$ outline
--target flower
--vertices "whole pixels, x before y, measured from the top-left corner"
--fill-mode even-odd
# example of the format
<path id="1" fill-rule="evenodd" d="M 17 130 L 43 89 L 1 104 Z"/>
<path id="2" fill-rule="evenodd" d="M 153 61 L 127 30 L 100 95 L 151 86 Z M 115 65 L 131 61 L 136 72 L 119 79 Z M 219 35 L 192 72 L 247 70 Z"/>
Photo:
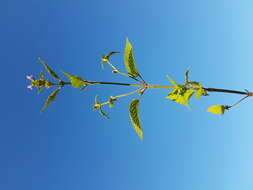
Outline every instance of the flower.
<path id="1" fill-rule="evenodd" d="M 33 85 L 28 85 L 27 88 L 31 90 L 33 89 Z"/>
<path id="2" fill-rule="evenodd" d="M 31 90 L 32 90 L 34 85 L 33 84 L 34 79 L 32 75 L 28 76 L 30 75 L 27 75 L 26 78 L 31 81 L 31 84 L 26 87 Z"/>
<path id="3" fill-rule="evenodd" d="M 32 75 L 28 76 L 30 75 L 28 75 L 25 77 L 29 80 L 33 81 L 34 79 Z"/>

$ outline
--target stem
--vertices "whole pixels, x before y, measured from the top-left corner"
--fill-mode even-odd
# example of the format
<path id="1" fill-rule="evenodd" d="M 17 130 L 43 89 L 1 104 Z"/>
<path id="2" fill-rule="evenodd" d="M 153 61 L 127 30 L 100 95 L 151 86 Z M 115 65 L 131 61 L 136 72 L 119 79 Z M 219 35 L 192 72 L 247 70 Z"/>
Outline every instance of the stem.
<path id="1" fill-rule="evenodd" d="M 87 85 L 95 85 L 99 84 L 106 85 L 114 85 L 129 86 L 145 88 L 152 88 L 169 89 L 174 88 L 174 86 L 159 85 L 141 84 L 133 84 L 127 83 L 109 82 L 91 81 L 85 81 Z M 203 86 L 203 89 L 209 92 L 218 92 L 223 93 L 238 94 L 250 96 L 253 96 L 253 92 L 243 91 L 239 91 L 226 89 L 210 88 L 204 88 Z M 72 83 L 68 82 L 64 82 L 64 85 L 69 85 Z"/>
<path id="2" fill-rule="evenodd" d="M 230 90 L 224 89 L 210 88 L 202 88 L 205 90 L 209 92 L 217 92 L 228 93 L 239 94 L 252 96 L 253 94 L 250 92 L 240 91 Z"/>
<path id="3" fill-rule="evenodd" d="M 125 76 L 129 77 L 139 82 L 141 81 L 137 80 L 139 79 L 133 78 L 128 74 L 120 71 L 112 64 L 111 64 L 109 60 L 107 62 L 109 65 L 110 66 L 114 69 L 112 70 L 114 70 L 118 73 Z"/>
<path id="4" fill-rule="evenodd" d="M 115 96 L 112 97 L 116 98 L 121 98 L 127 96 L 128 96 L 142 90 L 142 88 L 137 90 L 136 90 L 128 93 Z M 109 104 L 109 101 L 105 101 L 107 102 L 101 103 L 101 106 L 108 104 Z"/>

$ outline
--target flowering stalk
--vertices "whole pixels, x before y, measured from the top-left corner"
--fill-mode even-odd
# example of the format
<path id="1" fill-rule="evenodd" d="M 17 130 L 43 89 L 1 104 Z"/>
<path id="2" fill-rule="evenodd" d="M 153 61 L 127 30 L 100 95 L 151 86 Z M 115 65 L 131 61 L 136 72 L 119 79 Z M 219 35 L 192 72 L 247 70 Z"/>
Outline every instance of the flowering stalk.
<path id="1" fill-rule="evenodd" d="M 203 96 L 208 96 L 208 93 L 224 93 L 244 95 L 245 96 L 232 105 L 216 105 L 209 107 L 207 111 L 216 114 L 222 114 L 226 111 L 237 105 L 249 97 L 253 96 L 253 92 L 246 91 L 239 91 L 226 89 L 212 88 L 207 88 L 198 82 L 189 80 L 189 71 L 186 71 L 185 76 L 185 80 L 183 84 L 177 84 L 171 77 L 167 77 L 171 85 L 155 85 L 147 83 L 138 71 L 134 60 L 132 44 L 126 39 L 126 46 L 124 54 L 124 62 L 126 69 L 126 73 L 118 70 L 110 61 L 111 56 L 120 52 L 113 51 L 101 56 L 102 68 L 104 68 L 104 64 L 106 64 L 112 68 L 112 73 L 121 75 L 133 79 L 135 83 L 108 82 L 102 81 L 93 81 L 87 80 L 81 77 L 72 75 L 65 72 L 61 72 L 70 80 L 66 82 L 62 79 L 39 57 L 39 61 L 48 73 L 56 82 L 54 82 L 45 79 L 43 73 L 41 72 L 38 79 L 35 79 L 31 74 L 25 77 L 31 82 L 27 87 L 29 89 L 37 88 L 40 93 L 43 88 L 56 88 L 47 99 L 44 106 L 41 111 L 47 108 L 50 103 L 54 101 L 56 97 L 61 90 L 66 85 L 83 90 L 89 86 L 100 85 L 106 85 L 127 86 L 137 88 L 136 90 L 123 94 L 112 96 L 106 101 L 99 103 L 98 96 L 95 97 L 95 103 L 92 110 L 97 110 L 103 116 L 109 119 L 108 115 L 103 111 L 102 107 L 109 105 L 109 108 L 112 108 L 118 99 L 132 95 L 138 94 L 136 98 L 131 101 L 129 108 L 129 112 L 130 118 L 136 132 L 142 140 L 143 136 L 143 131 L 140 122 L 138 110 L 139 108 L 140 98 L 144 93 L 145 91 L 153 88 L 160 89 L 165 89 L 169 91 L 166 98 L 183 105 L 189 108 L 188 102 L 195 93 L 196 98 L 198 99 Z"/>

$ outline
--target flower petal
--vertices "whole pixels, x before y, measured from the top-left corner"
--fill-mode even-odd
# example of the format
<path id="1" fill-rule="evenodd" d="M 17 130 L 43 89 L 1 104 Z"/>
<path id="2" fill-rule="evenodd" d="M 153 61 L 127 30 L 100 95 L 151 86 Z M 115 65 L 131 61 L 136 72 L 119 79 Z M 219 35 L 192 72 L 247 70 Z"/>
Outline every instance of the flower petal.
<path id="1" fill-rule="evenodd" d="M 33 85 L 28 85 L 27 88 L 32 90 L 33 89 Z"/>
<path id="2" fill-rule="evenodd" d="M 27 79 L 32 81 L 33 80 L 33 76 L 31 75 L 29 76 L 28 74 L 26 77 Z"/>

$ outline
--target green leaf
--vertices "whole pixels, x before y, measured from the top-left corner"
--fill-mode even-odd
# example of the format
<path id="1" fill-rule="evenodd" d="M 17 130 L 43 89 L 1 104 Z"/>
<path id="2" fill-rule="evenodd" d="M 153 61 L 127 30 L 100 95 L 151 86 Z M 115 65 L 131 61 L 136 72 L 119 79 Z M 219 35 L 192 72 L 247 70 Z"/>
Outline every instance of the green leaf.
<path id="1" fill-rule="evenodd" d="M 51 76 L 56 79 L 59 80 L 61 80 L 58 76 L 45 62 L 40 58 L 37 59 L 40 61 L 40 62 Z"/>
<path id="2" fill-rule="evenodd" d="M 129 113 L 130 111 L 130 117 L 132 124 L 133 125 L 136 132 L 142 141 L 143 137 L 143 133 L 140 122 L 139 115 L 138 106 L 139 108 L 139 99 L 133 99 L 131 103 L 130 104 Z"/>
<path id="3" fill-rule="evenodd" d="M 176 87 L 178 87 L 178 84 L 171 78 L 167 75 L 168 80 Z"/>
<path id="4" fill-rule="evenodd" d="M 206 90 L 202 89 L 204 88 L 199 88 L 196 93 L 196 98 L 198 99 L 202 96 L 206 96 L 207 94 Z"/>
<path id="5" fill-rule="evenodd" d="M 40 73 L 40 77 L 39 75 L 40 80 L 44 80 L 44 76 L 42 70 Z"/>
<path id="6" fill-rule="evenodd" d="M 138 72 L 134 61 L 133 50 L 132 46 L 127 37 L 126 39 L 126 44 L 124 56 L 124 62 L 126 69 L 130 75 L 134 78 L 135 78 L 139 76 L 139 73 Z"/>
<path id="7" fill-rule="evenodd" d="M 106 118 L 107 119 L 109 119 L 109 117 L 100 107 L 99 110 L 98 110 L 100 114 Z"/>
<path id="8" fill-rule="evenodd" d="M 99 113 L 106 118 L 109 119 L 109 117 L 102 109 L 102 104 L 100 104 L 98 100 L 98 96 L 96 94 L 95 99 L 95 103 L 93 107 L 93 110 L 97 110 L 98 108 Z"/>
<path id="9" fill-rule="evenodd" d="M 213 105 L 215 106 L 210 106 L 207 111 L 212 113 L 215 114 L 219 114 L 223 115 L 225 111 L 226 107 L 222 105 Z"/>
<path id="10" fill-rule="evenodd" d="M 183 105 L 187 107 L 190 105 L 188 103 L 191 97 L 194 93 L 194 90 L 185 88 L 186 87 L 178 87 L 180 88 L 176 88 L 170 92 L 166 98 L 171 99 L 171 100 Z"/>
<path id="11" fill-rule="evenodd" d="M 41 112 L 45 110 L 48 106 L 50 103 L 54 101 L 58 93 L 61 89 L 62 88 L 60 88 L 56 89 L 53 93 L 51 93 L 47 99 L 45 104 L 41 111 Z"/>
<path id="12" fill-rule="evenodd" d="M 188 86 L 189 85 L 192 87 L 198 88 L 202 88 L 202 85 L 198 82 L 194 81 L 190 81 L 192 82 L 188 82 Z"/>
<path id="13" fill-rule="evenodd" d="M 112 56 L 114 54 L 121 53 L 117 51 L 118 52 L 114 51 L 112 51 L 110 52 L 106 55 L 106 58 L 109 59 L 111 55 Z"/>
<path id="14" fill-rule="evenodd" d="M 84 79 L 78 76 L 73 76 L 67 73 L 62 71 L 63 74 L 68 77 L 71 83 L 74 88 L 79 88 L 83 86 L 86 86 L 85 81 Z"/>

